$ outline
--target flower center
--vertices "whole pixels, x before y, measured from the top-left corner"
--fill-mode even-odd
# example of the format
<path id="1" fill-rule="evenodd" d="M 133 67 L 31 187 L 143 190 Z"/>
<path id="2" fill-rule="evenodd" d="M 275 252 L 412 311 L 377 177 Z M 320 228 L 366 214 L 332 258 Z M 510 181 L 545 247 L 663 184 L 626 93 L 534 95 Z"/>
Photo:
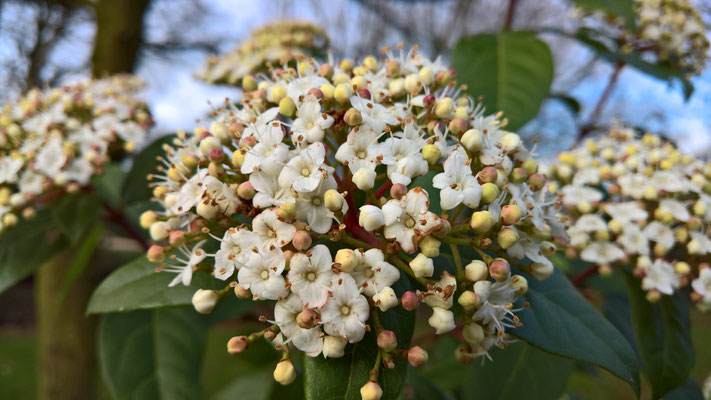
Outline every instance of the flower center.
<path id="1" fill-rule="evenodd" d="M 233 245 L 233 253 L 237 254 L 241 253 L 242 249 L 241 248 L 239 245 L 235 245 L 234 247 Z"/>
<path id="2" fill-rule="evenodd" d="M 316 277 L 316 274 L 313 272 L 309 272 L 306 276 L 306 278 L 307 280 L 312 282 L 315 281 Z"/>
<path id="3" fill-rule="evenodd" d="M 301 175 L 305 177 L 308 177 L 310 174 L 310 170 L 307 168 L 303 168 L 301 171 Z"/>
<path id="4" fill-rule="evenodd" d="M 366 155 L 365 151 L 358 151 L 356 154 L 356 155 L 359 159 L 363 159 L 367 156 Z"/>
<path id="5" fill-rule="evenodd" d="M 374 272 L 372 268 L 372 267 L 366 267 L 364 273 L 366 276 L 367 277 L 371 278 L 374 274 Z"/>
<path id="6" fill-rule="evenodd" d="M 349 315 L 351 311 L 350 307 L 346 305 L 342 305 L 340 310 L 343 315 Z"/>
<path id="7" fill-rule="evenodd" d="M 405 217 L 405 225 L 406 227 L 411 229 L 412 228 L 415 226 L 416 222 L 408 213 Z"/>
<path id="8" fill-rule="evenodd" d="M 269 278 L 269 272 L 267 270 L 263 270 L 260 275 L 262 279 L 266 280 L 267 279 Z"/>
<path id="9" fill-rule="evenodd" d="M 319 206 L 321 203 L 321 199 L 317 197 L 314 197 L 312 200 L 312 204 L 317 205 L 315 206 Z"/>
<path id="10" fill-rule="evenodd" d="M 265 158 L 266 158 L 270 157 L 271 153 L 271 151 L 268 151 L 264 154 Z"/>
<path id="11" fill-rule="evenodd" d="M 307 129 L 309 130 L 313 128 L 314 126 L 315 125 L 311 122 L 309 122 L 306 126 Z"/>

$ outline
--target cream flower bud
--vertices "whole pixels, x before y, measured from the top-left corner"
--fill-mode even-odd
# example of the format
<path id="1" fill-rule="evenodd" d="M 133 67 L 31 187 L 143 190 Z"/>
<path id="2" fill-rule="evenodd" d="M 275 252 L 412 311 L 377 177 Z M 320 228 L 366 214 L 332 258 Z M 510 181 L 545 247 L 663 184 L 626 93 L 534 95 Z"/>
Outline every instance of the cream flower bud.
<path id="1" fill-rule="evenodd" d="M 398 299 L 394 291 L 391 287 L 387 286 L 381 290 L 377 294 L 373 296 L 373 300 L 376 306 L 383 312 L 395 307 L 398 305 Z"/>
<path id="2" fill-rule="evenodd" d="M 384 218 L 382 210 L 376 206 L 372 205 L 365 205 L 360 208 L 359 221 L 359 225 L 366 230 L 370 232 L 380 229 L 384 224 Z"/>
<path id="3" fill-rule="evenodd" d="M 157 241 L 163 240 L 168 238 L 171 229 L 170 225 L 166 222 L 162 221 L 154 222 L 150 227 L 149 232 L 152 240 Z"/>
<path id="4" fill-rule="evenodd" d="M 521 220 L 522 216 L 522 212 L 521 208 L 517 205 L 513 204 L 514 205 L 507 205 L 503 206 L 501 212 L 500 217 L 500 221 L 505 225 L 515 225 Z"/>
<path id="5" fill-rule="evenodd" d="M 420 241 L 419 246 L 422 253 L 426 256 L 430 258 L 438 257 L 440 254 L 440 248 L 441 242 L 431 235 L 426 236 Z"/>
<path id="6" fill-rule="evenodd" d="M 422 253 L 420 253 L 411 261 L 410 261 L 409 265 L 416 277 L 420 278 L 427 277 L 431 277 L 434 271 L 434 267 L 433 260 L 429 258 Z"/>
<path id="7" fill-rule="evenodd" d="M 216 291 L 210 290 L 198 289 L 192 297 L 192 303 L 194 307 L 199 313 L 204 314 L 210 314 L 216 305 L 220 298 Z"/>
<path id="8" fill-rule="evenodd" d="M 465 324 L 462 330 L 462 337 L 467 343 L 472 344 L 477 344 L 483 341 L 485 337 L 485 333 L 483 328 L 480 324 L 476 323 L 469 323 Z"/>
<path id="9" fill-rule="evenodd" d="M 234 286 L 234 290 L 233 290 L 236 297 L 240 299 L 251 299 L 252 295 L 250 291 L 242 286 L 238 284 Z"/>
<path id="10" fill-rule="evenodd" d="M 256 79 L 252 76 L 250 75 L 246 75 L 242 80 L 242 87 L 247 91 L 253 91 L 257 89 L 257 83 Z"/>
<path id="11" fill-rule="evenodd" d="M 328 83 L 324 83 L 326 84 L 321 85 L 320 89 L 326 99 L 333 99 L 335 94 L 335 88 L 332 84 Z"/>
<path id="12" fill-rule="evenodd" d="M 291 360 L 287 359 L 282 359 L 277 365 L 273 373 L 274 379 L 279 383 L 283 385 L 287 385 L 291 383 L 295 380 L 296 376 L 295 369 Z"/>
<path id="13" fill-rule="evenodd" d="M 482 191 L 480 203 L 483 205 L 487 205 L 491 203 L 498 198 L 500 192 L 498 186 L 493 183 L 484 183 L 482 186 Z"/>
<path id="14" fill-rule="evenodd" d="M 510 287 L 515 290 L 517 296 L 522 296 L 527 292 L 528 288 L 528 282 L 524 276 L 518 275 L 514 275 L 511 279 Z"/>
<path id="15" fill-rule="evenodd" d="M 475 232 L 480 233 L 486 233 L 491 229 L 495 222 L 494 218 L 489 211 L 479 211 L 473 213 L 470 222 L 470 226 Z"/>
<path id="16" fill-rule="evenodd" d="M 227 343 L 227 347 L 229 355 L 237 355 L 241 353 L 248 348 L 249 342 L 247 336 L 235 336 L 230 339 Z"/>
<path id="17" fill-rule="evenodd" d="M 433 312 L 432 316 L 428 320 L 429 325 L 434 328 L 436 334 L 441 334 L 452 331 L 456 326 L 454 320 L 454 315 L 452 311 L 439 307 L 432 307 Z"/>
<path id="18" fill-rule="evenodd" d="M 383 391 L 379 384 L 376 381 L 370 380 L 360 389 L 361 399 L 364 400 L 380 400 L 383 394 Z"/>
<path id="19" fill-rule="evenodd" d="M 296 106 L 293 100 L 289 97 L 283 97 L 279 102 L 279 113 L 284 116 L 290 118 L 294 116 L 296 111 Z"/>
<path id="20" fill-rule="evenodd" d="M 551 276 L 554 271 L 554 266 L 550 263 L 533 263 L 530 265 L 531 271 L 531 275 L 533 275 L 536 279 L 540 280 L 544 280 Z"/>
<path id="21" fill-rule="evenodd" d="M 396 98 L 401 96 L 405 94 L 406 92 L 405 84 L 405 80 L 401 78 L 398 78 L 391 81 L 388 85 L 388 90 L 391 96 Z"/>
<path id="22" fill-rule="evenodd" d="M 343 195 L 338 192 L 338 191 L 334 189 L 330 189 L 325 192 L 324 197 L 324 202 L 326 207 L 330 210 L 334 212 L 340 211 L 342 208 L 344 203 L 344 199 Z"/>
<path id="23" fill-rule="evenodd" d="M 674 263 L 674 268 L 676 273 L 683 275 L 689 274 L 691 272 L 691 268 L 689 264 L 685 262 L 681 261 Z"/>
<path id="24" fill-rule="evenodd" d="M 352 88 L 346 83 L 341 83 L 336 86 L 334 93 L 334 99 L 340 104 L 344 104 L 349 101 L 350 97 L 352 96 L 353 92 Z"/>
<path id="25" fill-rule="evenodd" d="M 209 128 L 211 134 L 218 139 L 223 143 L 227 143 L 230 139 L 228 126 L 224 124 L 217 121 L 211 122 L 210 129 Z"/>
<path id="26" fill-rule="evenodd" d="M 375 170 L 370 168 L 361 168 L 354 173 L 352 180 L 355 185 L 361 190 L 366 191 L 372 189 L 374 186 L 376 175 Z"/>
<path id="27" fill-rule="evenodd" d="M 214 136 L 208 136 L 203 139 L 200 142 L 199 148 L 200 152 L 203 156 L 209 156 L 211 151 L 214 150 L 221 149 L 222 145 L 219 139 Z"/>
<path id="28" fill-rule="evenodd" d="M 165 248 L 161 246 L 153 244 L 147 251 L 147 256 L 148 260 L 152 263 L 159 263 L 163 262 L 166 256 Z"/>
<path id="29" fill-rule="evenodd" d="M 407 357 L 408 363 L 414 367 L 418 367 L 424 365 L 428 360 L 428 353 L 423 349 L 419 346 L 414 346 L 407 351 Z"/>
<path id="30" fill-rule="evenodd" d="M 354 270 L 360 263 L 360 258 L 356 251 L 351 249 L 340 249 L 336 254 L 334 262 L 340 265 L 339 269 L 343 272 L 350 272 Z"/>
<path id="31" fill-rule="evenodd" d="M 518 242 L 519 238 L 517 231 L 509 228 L 505 228 L 498 232 L 496 240 L 500 247 L 507 249 L 511 247 Z"/>
<path id="32" fill-rule="evenodd" d="M 423 147 L 422 152 L 423 158 L 431 165 L 436 164 L 440 159 L 442 155 L 441 151 L 438 146 L 432 144 L 428 144 Z"/>
<path id="33" fill-rule="evenodd" d="M 429 67 L 424 67 L 419 71 L 418 76 L 421 82 L 426 86 L 430 86 L 434 83 L 435 77 L 433 70 Z"/>
<path id="34" fill-rule="evenodd" d="M 422 85 L 419 78 L 416 74 L 410 74 L 405 77 L 404 84 L 404 89 L 409 93 L 414 95 L 420 92 Z"/>
<path id="35" fill-rule="evenodd" d="M 325 358 L 338 358 L 343 357 L 345 348 L 348 341 L 344 338 L 336 336 L 326 336 L 324 339 L 323 347 L 322 351 Z"/>
<path id="36" fill-rule="evenodd" d="M 519 135 L 512 133 L 508 133 L 503 136 L 502 141 L 502 145 L 503 149 L 507 152 L 512 152 L 518 149 L 521 144 L 521 141 Z"/>
<path id="37" fill-rule="evenodd" d="M 481 304 L 480 298 L 477 294 L 472 291 L 467 290 L 462 293 L 459 297 L 457 301 L 465 310 L 469 311 L 473 309 L 478 308 Z"/>
<path id="38" fill-rule="evenodd" d="M 277 215 L 280 220 L 287 221 L 291 221 L 294 219 L 296 212 L 296 208 L 295 203 L 291 202 L 285 203 L 280 205 L 277 209 Z"/>
<path id="39" fill-rule="evenodd" d="M 209 200 L 205 201 L 202 201 L 197 204 L 196 209 L 196 213 L 200 216 L 206 219 L 213 219 L 218 213 L 220 209 L 218 205 Z"/>
<path id="40" fill-rule="evenodd" d="M 475 282 L 487 279 L 488 275 L 488 269 L 487 264 L 480 260 L 474 260 L 465 267 L 465 278 L 471 282 Z"/>
<path id="41" fill-rule="evenodd" d="M 478 129 L 468 129 L 464 134 L 461 139 L 461 143 L 466 150 L 471 154 L 476 153 L 480 151 L 483 145 L 483 137 L 481 133 Z"/>
<path id="42" fill-rule="evenodd" d="M 275 85 L 269 89 L 267 97 L 267 100 L 272 103 L 277 104 L 287 95 L 287 91 L 286 90 L 283 86 L 279 85 Z"/>
<path id="43" fill-rule="evenodd" d="M 439 99 L 435 102 L 434 113 L 439 118 L 449 118 L 453 111 L 453 102 L 451 98 L 447 97 Z"/>
<path id="44" fill-rule="evenodd" d="M 153 211 L 144 211 L 140 216 L 139 219 L 140 226 L 144 229 L 149 229 L 153 223 L 157 221 L 158 219 L 158 215 Z"/>
<path id="45" fill-rule="evenodd" d="M 397 338 L 394 332 L 390 330 L 382 330 L 378 335 L 376 340 L 379 348 L 387 352 L 394 350 L 397 346 Z"/>

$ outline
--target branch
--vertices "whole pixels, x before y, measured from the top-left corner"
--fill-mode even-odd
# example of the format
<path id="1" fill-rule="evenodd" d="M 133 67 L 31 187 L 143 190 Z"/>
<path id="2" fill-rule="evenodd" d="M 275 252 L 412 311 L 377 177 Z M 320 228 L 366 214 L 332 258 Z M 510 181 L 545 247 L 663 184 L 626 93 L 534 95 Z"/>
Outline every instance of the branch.
<path id="1" fill-rule="evenodd" d="M 507 31 L 511 30 L 514 15 L 517 2 L 517 0 L 509 0 L 509 5 L 507 11 L 506 17 L 502 31 Z"/>
<path id="2" fill-rule="evenodd" d="M 119 210 L 113 208 L 111 205 L 104 201 L 103 204 L 104 208 L 107 212 L 107 220 L 115 223 L 121 227 L 129 236 L 135 240 L 146 250 L 149 248 L 148 243 L 138 230 L 130 223 L 123 212 Z"/>
<path id="3" fill-rule="evenodd" d="M 614 87 L 619 77 L 621 71 L 625 65 L 625 61 L 619 60 L 616 63 L 607 85 L 604 90 L 594 109 L 590 115 L 587 122 L 581 128 L 576 139 L 575 143 L 579 143 L 583 138 L 593 131 L 597 121 L 600 118 L 605 106 Z"/>
<path id="4" fill-rule="evenodd" d="M 595 264 L 590 266 L 586 269 L 574 276 L 569 278 L 572 284 L 577 287 L 581 286 L 588 278 L 596 274 L 598 270 L 598 265 Z"/>

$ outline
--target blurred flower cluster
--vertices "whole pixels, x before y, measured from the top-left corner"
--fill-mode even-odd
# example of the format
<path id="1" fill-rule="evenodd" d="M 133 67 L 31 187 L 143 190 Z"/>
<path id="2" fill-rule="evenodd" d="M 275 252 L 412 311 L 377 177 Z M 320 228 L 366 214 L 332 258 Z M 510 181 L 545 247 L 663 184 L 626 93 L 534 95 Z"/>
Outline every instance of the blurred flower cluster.
<path id="1" fill-rule="evenodd" d="M 711 305 L 711 240 L 707 226 L 711 219 L 711 165 L 684 155 L 670 143 L 655 135 L 647 133 L 640 138 L 634 129 L 620 127 L 587 142 L 572 151 L 559 154 L 558 161 L 547 173 L 556 181 L 550 183 L 551 189 L 559 191 L 568 218 L 570 242 L 566 252 L 567 256 L 599 265 L 599 272 L 604 275 L 609 274 L 612 267 L 632 265 L 634 275 L 638 277 L 649 301 L 656 301 L 663 295 L 670 295 L 690 283 L 693 290 L 692 299 L 704 307 Z"/>
<path id="2" fill-rule="evenodd" d="M 126 74 L 103 79 L 89 80 L 55 89 L 32 89 L 18 100 L 6 104 L 0 111 L 0 231 L 15 224 L 20 216 L 30 219 L 35 213 L 36 207 L 50 201 L 63 193 L 75 191 L 89 184 L 90 178 L 101 171 L 102 165 L 110 160 L 119 158 L 143 143 L 152 121 L 146 106 L 137 96 L 137 92 L 142 86 L 140 79 Z"/>
<path id="3" fill-rule="evenodd" d="M 249 39 L 231 52 L 220 56 L 215 56 L 208 58 L 206 65 L 197 73 L 197 77 L 209 83 L 218 83 L 234 85 L 239 85 L 245 76 L 266 73 L 270 65 L 282 65 L 298 58 L 323 56 L 328 43 L 328 37 L 321 27 L 305 22 L 282 21 L 264 26 L 254 31 Z"/>
<path id="4" fill-rule="evenodd" d="M 707 63 L 709 46 L 704 22 L 696 9 L 686 0 L 634 0 L 634 7 L 636 18 L 636 26 L 634 30 L 630 30 L 619 17 L 614 17 L 600 12 L 590 13 L 582 9 L 576 9 L 575 16 L 591 27 L 597 27 L 596 21 L 604 20 L 610 24 L 608 35 L 620 42 L 621 50 L 625 52 L 638 52 L 644 55 L 652 55 L 661 62 L 666 62 L 692 75 L 699 75 Z"/>
<path id="5" fill-rule="evenodd" d="M 243 101 L 214 111 L 210 125 L 179 136 L 166 150 L 163 169 L 151 177 L 154 195 L 162 210 L 143 213 L 141 223 L 156 241 L 147 254 L 164 271 L 177 274 L 171 285 L 189 284 L 195 271 L 204 270 L 229 283 L 223 290 L 198 290 L 192 300 L 197 310 L 209 314 L 221 297 L 232 291 L 240 298 L 276 301 L 270 328 L 231 340 L 227 348 L 236 355 L 254 341 L 265 337 L 284 349 L 284 359 L 275 372 L 276 380 L 287 384 L 294 378 L 286 342 L 310 356 L 341 357 L 347 344 L 361 341 L 369 332 L 377 337 L 384 367 L 392 368 L 398 356 L 416 366 L 426 362 L 427 354 L 422 348 L 398 349 L 396 335 L 381 324 L 379 314 L 400 306 L 411 312 L 423 303 L 433 310 L 428 322 L 438 335 L 457 330 L 462 342 L 455 357 L 466 364 L 495 346 L 505 347 L 508 329 L 520 325 L 513 303 L 528 290 L 528 281 L 521 275 L 512 274 L 512 264 L 541 280 L 554 272 L 548 257 L 556 248 L 549 240 L 565 237 L 564 227 L 557 217 L 556 200 L 519 136 L 506 130 L 501 115 L 488 115 L 457 87 L 451 70 L 438 60 L 429 60 L 415 50 L 394 54 L 386 47 L 384 60 L 369 56 L 357 64 L 347 60 L 320 64 L 312 59 L 302 59 L 295 68 L 272 69 L 270 78 L 245 79 Z M 377 395 L 379 388 L 369 382 L 362 390 Z M 409 290 L 406 275 L 422 289 Z M 462 307 L 456 319 L 452 307 Z"/>

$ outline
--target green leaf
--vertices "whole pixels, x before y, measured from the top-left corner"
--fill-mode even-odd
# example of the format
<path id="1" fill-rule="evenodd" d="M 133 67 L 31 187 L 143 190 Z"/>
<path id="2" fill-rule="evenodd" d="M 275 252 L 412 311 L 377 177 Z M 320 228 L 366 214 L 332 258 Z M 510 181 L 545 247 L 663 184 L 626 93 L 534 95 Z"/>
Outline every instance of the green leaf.
<path id="1" fill-rule="evenodd" d="M 636 27 L 636 14 L 634 8 L 634 0 L 572 0 L 577 6 L 590 11 L 595 11 L 599 10 L 620 17 L 628 28 L 632 30 Z"/>
<path id="2" fill-rule="evenodd" d="M 127 176 L 123 188 L 123 198 L 126 204 L 137 201 L 144 201 L 150 199 L 152 195 L 151 189 L 149 188 L 147 178 L 148 174 L 158 173 L 157 169 L 161 164 L 156 158 L 159 156 L 165 156 L 165 152 L 162 147 L 165 143 L 169 144 L 175 139 L 176 135 L 168 135 L 160 138 L 153 142 L 136 155 L 133 159 L 132 167 Z"/>
<path id="3" fill-rule="evenodd" d="M 685 383 L 694 364 L 694 350 L 691 342 L 688 305 L 681 292 L 677 292 L 672 296 L 663 296 L 658 303 L 653 304 L 646 300 L 645 292 L 641 289 L 639 280 L 627 273 L 629 297 L 632 310 L 632 319 L 638 346 L 640 352 L 644 372 L 651 382 L 653 398 L 660 398 Z"/>
<path id="4" fill-rule="evenodd" d="M 692 377 L 688 377 L 683 385 L 670 392 L 666 395 L 664 397 L 665 400 L 704 400 L 704 395 L 700 386 Z"/>
<path id="5" fill-rule="evenodd" d="M 101 372 L 112 398 L 141 400 L 146 399 L 199 399 L 201 394 L 199 376 L 201 359 L 205 344 L 206 328 L 204 321 L 194 310 L 178 308 L 115 314 L 110 314 L 103 317 L 100 323 L 98 333 L 98 347 Z"/>
<path id="6" fill-rule="evenodd" d="M 63 301 L 74 283 L 88 267 L 95 250 L 103 237 L 104 229 L 101 225 L 95 225 L 92 230 L 87 233 L 79 245 L 74 254 L 74 256 L 68 269 L 60 290 L 60 298 Z"/>
<path id="7" fill-rule="evenodd" d="M 327 360 L 323 356 L 311 357 L 304 357 L 304 384 L 305 398 L 310 400 L 349 399 L 360 400 L 360 389 L 369 379 L 369 372 L 374 367 L 378 352 L 378 348 L 373 333 L 366 333 L 365 337 L 359 342 L 347 346 L 345 355 L 340 358 Z M 414 328 L 414 312 L 410 312 L 398 307 L 383 313 L 378 311 L 379 319 L 385 329 L 392 330 L 397 336 L 399 349 L 408 349 Z M 395 368 L 389 369 L 380 367 L 379 383 L 383 391 L 383 399 L 397 399 L 405 383 L 408 365 L 404 360 L 396 358 Z M 399 296 L 410 287 L 404 275 L 393 287 Z"/>
<path id="8" fill-rule="evenodd" d="M 416 373 L 414 369 L 408 373 L 408 375 L 405 386 L 402 391 L 401 400 L 449 400 L 453 398 L 446 394 L 431 380 L 426 377 Z"/>
<path id="9" fill-rule="evenodd" d="M 581 111 L 581 106 L 579 102 L 574 98 L 570 96 L 563 94 L 551 94 L 550 98 L 556 100 L 560 102 L 569 109 L 572 114 L 576 115 Z"/>
<path id="10" fill-rule="evenodd" d="M 268 400 L 270 397 L 271 390 L 275 383 L 271 370 L 264 368 L 249 374 L 239 376 L 226 387 L 218 392 L 213 398 L 213 400 L 230 400 L 243 398 L 253 400 Z"/>
<path id="11" fill-rule="evenodd" d="M 52 208 L 52 214 L 55 224 L 59 227 L 69 240 L 71 244 L 76 244 L 83 236 L 91 226 L 97 222 L 101 206 L 101 200 L 92 193 L 77 193 L 77 194 L 62 196 Z"/>
<path id="12" fill-rule="evenodd" d="M 569 377 L 572 371 L 573 361 L 552 355 L 525 343 L 512 343 L 504 349 L 493 348 L 490 352 L 493 361 L 480 363 L 475 360 L 468 368 L 470 372 L 461 388 L 461 400 L 490 399 L 520 399 L 543 400 L 560 398 L 564 392 Z"/>
<path id="13" fill-rule="evenodd" d="M 94 176 L 92 179 L 92 186 L 98 191 L 102 198 L 106 200 L 110 204 L 115 207 L 120 207 L 121 201 L 121 190 L 126 178 L 126 174 L 118 163 L 109 163 L 103 166 L 103 174 Z"/>
<path id="14" fill-rule="evenodd" d="M 68 245 L 66 238 L 53 229 L 50 211 L 46 209 L 37 213 L 35 217 L 29 220 L 21 219 L 17 225 L 4 232 L 0 237 L 0 288 L 0 294 L 18 282 L 30 275 L 45 262 Z"/>
<path id="15" fill-rule="evenodd" d="M 467 85 L 467 93 L 474 97 L 483 96 L 483 103 L 490 113 L 502 111 L 509 121 L 508 128 L 515 131 L 531 119 L 536 116 L 543 100 L 548 96 L 554 73 L 553 59 L 548 45 L 529 32 L 504 32 L 497 35 L 491 34 L 480 34 L 475 36 L 462 38 L 454 48 L 452 56 L 458 82 Z"/>
<path id="16" fill-rule="evenodd" d="M 593 364 L 603 368 L 631 384 L 638 394 L 640 388 L 638 364 L 633 348 L 620 332 L 605 319 L 603 315 L 585 300 L 578 291 L 560 271 L 556 270 L 552 276 L 542 282 L 528 276 L 529 291 L 523 297 L 531 306 L 517 312 L 524 326 L 510 330 L 512 334 L 540 349 L 553 354 Z"/>
<path id="17" fill-rule="evenodd" d="M 87 313 L 109 313 L 170 306 L 191 305 L 191 298 L 197 289 L 220 289 L 226 286 L 227 282 L 218 281 L 205 272 L 201 271 L 194 272 L 190 286 L 178 285 L 174 287 L 167 286 L 176 275 L 166 272 L 155 272 L 156 265 L 151 263 L 143 255 L 111 273 L 95 290 L 90 300 Z"/>

